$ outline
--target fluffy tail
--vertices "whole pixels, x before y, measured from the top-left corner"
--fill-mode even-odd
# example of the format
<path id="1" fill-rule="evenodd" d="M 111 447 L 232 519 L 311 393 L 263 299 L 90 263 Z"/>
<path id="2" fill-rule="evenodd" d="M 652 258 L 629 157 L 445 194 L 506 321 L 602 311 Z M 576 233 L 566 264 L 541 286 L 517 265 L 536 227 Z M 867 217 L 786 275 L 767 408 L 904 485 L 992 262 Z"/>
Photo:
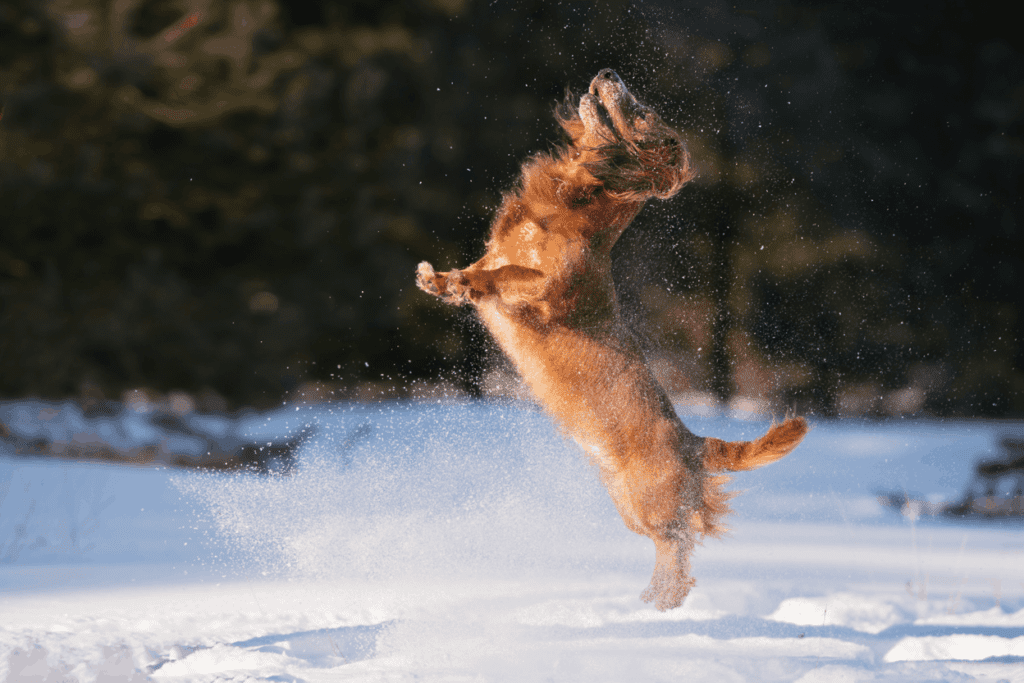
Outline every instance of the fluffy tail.
<path id="1" fill-rule="evenodd" d="M 705 438 L 705 464 L 708 469 L 714 471 L 728 470 L 733 471 L 752 470 L 775 461 L 790 453 L 801 441 L 810 428 L 802 417 L 788 419 L 780 424 L 773 425 L 765 435 L 755 441 L 743 442 L 727 442 L 711 437 Z"/>

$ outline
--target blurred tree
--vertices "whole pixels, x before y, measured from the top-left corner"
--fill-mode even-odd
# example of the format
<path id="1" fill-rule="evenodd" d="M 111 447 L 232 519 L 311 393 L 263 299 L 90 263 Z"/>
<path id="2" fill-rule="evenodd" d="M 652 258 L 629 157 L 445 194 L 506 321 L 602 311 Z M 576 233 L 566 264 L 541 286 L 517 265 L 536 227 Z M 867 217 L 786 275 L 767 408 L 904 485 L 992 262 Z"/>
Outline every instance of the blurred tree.
<path id="1" fill-rule="evenodd" d="M 773 390 L 783 402 L 823 410 L 1007 414 L 1024 412 L 1024 288 L 1020 280 L 1022 56 L 1010 23 L 960 4 L 742 4 L 692 7 L 672 2 L 489 2 L 414 0 L 279 3 L 273 0 L 13 0 L 0 6 L 0 182 L 0 393 L 60 396 L 89 385 L 115 395 L 130 387 L 216 389 L 236 404 L 271 404 L 306 379 L 391 383 L 444 376 L 475 392 L 492 353 L 469 314 L 438 305 L 411 286 L 415 262 L 427 257 L 441 267 L 460 265 L 479 255 L 490 214 L 526 156 L 558 139 L 550 112 L 567 85 L 581 90 L 598 69 L 614 65 L 637 92 L 683 129 L 701 176 L 678 199 L 649 207 L 616 248 L 616 274 L 625 308 L 655 347 L 669 351 L 689 387 L 729 397 Z"/>

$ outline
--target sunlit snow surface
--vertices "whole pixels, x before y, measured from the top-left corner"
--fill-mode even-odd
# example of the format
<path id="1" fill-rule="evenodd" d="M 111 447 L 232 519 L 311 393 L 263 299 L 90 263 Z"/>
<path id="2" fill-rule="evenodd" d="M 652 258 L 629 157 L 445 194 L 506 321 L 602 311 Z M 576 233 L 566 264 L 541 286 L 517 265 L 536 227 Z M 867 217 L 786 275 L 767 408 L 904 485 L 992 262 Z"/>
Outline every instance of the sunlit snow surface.
<path id="1" fill-rule="evenodd" d="M 638 600 L 653 567 L 653 544 L 625 529 L 590 465 L 542 414 L 526 405 L 481 403 L 453 405 L 401 404 L 289 408 L 243 419 L 248 436 L 274 438 L 314 427 L 291 477 L 214 474 L 0 456 L 0 681 L 792 681 L 1024 681 L 1024 526 L 1018 523 L 957 524 L 940 520 L 907 520 L 877 504 L 875 493 L 888 489 L 947 499 L 958 497 L 979 456 L 994 457 L 999 438 L 1024 434 L 1024 424 L 980 422 L 818 422 L 798 451 L 764 470 L 736 475 L 731 537 L 698 547 L 693 567 L 698 584 L 682 608 L 661 614 Z M 694 432 L 730 439 L 752 438 L 767 429 L 765 422 L 683 416 Z"/>

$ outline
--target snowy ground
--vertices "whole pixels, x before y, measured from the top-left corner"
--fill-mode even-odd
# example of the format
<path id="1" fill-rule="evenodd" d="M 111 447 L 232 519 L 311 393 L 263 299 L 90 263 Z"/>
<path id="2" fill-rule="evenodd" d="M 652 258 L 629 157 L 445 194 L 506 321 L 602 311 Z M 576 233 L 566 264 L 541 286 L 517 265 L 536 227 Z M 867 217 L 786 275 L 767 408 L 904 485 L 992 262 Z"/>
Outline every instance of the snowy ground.
<path id="1" fill-rule="evenodd" d="M 876 503 L 880 489 L 955 499 L 970 477 L 976 456 L 994 456 L 998 438 L 1024 434 L 1024 424 L 984 422 L 819 422 L 797 452 L 764 470 L 737 475 L 732 536 L 698 549 L 694 564 L 698 585 L 681 609 L 659 614 L 637 599 L 653 568 L 653 544 L 625 530 L 596 477 L 573 446 L 557 435 L 543 415 L 524 405 L 390 405 L 293 408 L 246 419 L 247 436 L 277 438 L 314 425 L 294 475 L 280 477 L 76 463 L 0 455 L 0 681 L 19 681 L 675 681 L 1024 681 L 1024 527 L 1019 523 L 956 524 L 939 520 L 906 520 Z M 767 424 L 721 416 L 687 417 L 695 432 L 733 439 L 757 436 Z"/>

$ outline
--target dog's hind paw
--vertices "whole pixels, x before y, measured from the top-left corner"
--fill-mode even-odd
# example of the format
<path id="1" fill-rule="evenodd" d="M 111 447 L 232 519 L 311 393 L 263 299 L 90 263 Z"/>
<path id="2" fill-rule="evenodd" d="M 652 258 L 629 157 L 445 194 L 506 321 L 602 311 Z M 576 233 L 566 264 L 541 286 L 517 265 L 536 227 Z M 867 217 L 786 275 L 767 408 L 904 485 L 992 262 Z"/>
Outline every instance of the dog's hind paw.
<path id="1" fill-rule="evenodd" d="M 680 607 L 695 583 L 695 579 L 689 578 L 684 580 L 680 578 L 674 581 L 660 582 L 658 586 L 653 582 L 644 590 L 640 597 L 643 602 L 654 602 L 656 610 L 663 611 Z"/>

